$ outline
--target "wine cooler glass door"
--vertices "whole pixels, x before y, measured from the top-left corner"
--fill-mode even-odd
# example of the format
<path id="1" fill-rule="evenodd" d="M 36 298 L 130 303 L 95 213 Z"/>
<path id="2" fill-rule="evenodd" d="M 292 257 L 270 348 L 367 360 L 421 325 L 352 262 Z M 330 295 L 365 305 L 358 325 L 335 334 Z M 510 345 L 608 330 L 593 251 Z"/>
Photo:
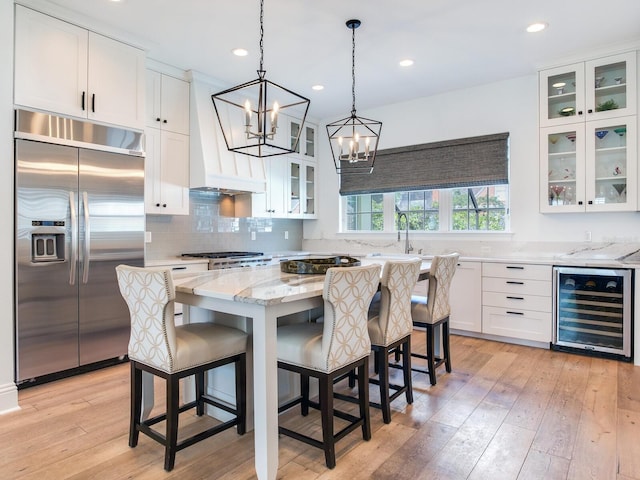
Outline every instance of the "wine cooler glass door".
<path id="1" fill-rule="evenodd" d="M 622 269 L 610 269 L 555 267 L 554 278 L 556 293 L 554 315 L 554 345 L 591 352 L 599 352 L 629 358 L 631 357 L 631 302 L 631 271 Z"/>

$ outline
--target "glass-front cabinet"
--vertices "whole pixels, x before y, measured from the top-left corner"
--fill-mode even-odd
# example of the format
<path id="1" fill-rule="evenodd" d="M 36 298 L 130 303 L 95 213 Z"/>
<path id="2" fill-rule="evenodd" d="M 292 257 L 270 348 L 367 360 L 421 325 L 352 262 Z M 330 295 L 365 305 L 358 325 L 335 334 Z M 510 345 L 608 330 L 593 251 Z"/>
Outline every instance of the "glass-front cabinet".
<path id="1" fill-rule="evenodd" d="M 290 191 L 288 210 L 289 217 L 294 218 L 316 218 L 316 211 L 315 194 L 316 186 L 315 163 L 298 161 L 290 161 L 289 182 L 289 193 Z"/>
<path id="2" fill-rule="evenodd" d="M 622 117 L 551 127 L 541 129 L 540 138 L 540 181 L 540 212 L 629 211 L 637 211 L 637 125 L 635 116 Z"/>
<path id="3" fill-rule="evenodd" d="M 544 127 L 616 117 L 636 114 L 637 83 L 636 52 L 630 52 L 594 60 L 541 71 L 539 80 L 540 98 L 540 126 Z"/>
<path id="4" fill-rule="evenodd" d="M 316 137 L 317 127 L 313 124 L 306 122 L 302 126 L 300 120 L 295 119 L 289 121 L 290 146 L 293 148 L 297 136 L 300 135 L 298 145 L 296 146 L 295 153 L 300 155 L 304 158 L 313 159 L 316 155 Z"/>

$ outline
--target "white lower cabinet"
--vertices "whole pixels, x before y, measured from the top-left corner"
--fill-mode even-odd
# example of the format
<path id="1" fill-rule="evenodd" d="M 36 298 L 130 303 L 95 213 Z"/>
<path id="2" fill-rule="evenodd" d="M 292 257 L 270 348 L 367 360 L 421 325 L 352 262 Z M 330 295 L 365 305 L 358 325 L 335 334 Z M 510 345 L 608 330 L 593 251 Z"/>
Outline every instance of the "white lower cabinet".
<path id="1" fill-rule="evenodd" d="M 450 299 L 451 311 L 449 324 L 451 329 L 455 329 L 473 332 L 482 332 L 482 262 L 476 262 L 460 261 L 458 265 L 452 281 L 450 293 Z"/>
<path id="2" fill-rule="evenodd" d="M 482 266 L 482 333 L 538 342 L 550 342 L 552 331 L 552 267 L 547 265 L 513 264 L 484 262 Z"/>

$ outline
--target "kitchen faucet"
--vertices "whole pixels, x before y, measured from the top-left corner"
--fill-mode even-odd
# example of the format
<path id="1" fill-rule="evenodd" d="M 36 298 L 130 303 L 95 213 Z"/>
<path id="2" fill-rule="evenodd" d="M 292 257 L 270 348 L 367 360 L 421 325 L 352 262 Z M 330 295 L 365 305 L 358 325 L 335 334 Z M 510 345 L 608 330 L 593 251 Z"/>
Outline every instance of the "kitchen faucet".
<path id="1" fill-rule="evenodd" d="M 409 241 L 409 225 L 407 216 L 405 213 L 399 212 L 398 215 L 398 242 L 400 239 L 400 227 L 399 229 L 401 219 L 404 217 L 405 225 L 405 254 L 409 253 L 414 250 Z M 396 205 L 396 209 L 398 212 L 398 208 Z"/>

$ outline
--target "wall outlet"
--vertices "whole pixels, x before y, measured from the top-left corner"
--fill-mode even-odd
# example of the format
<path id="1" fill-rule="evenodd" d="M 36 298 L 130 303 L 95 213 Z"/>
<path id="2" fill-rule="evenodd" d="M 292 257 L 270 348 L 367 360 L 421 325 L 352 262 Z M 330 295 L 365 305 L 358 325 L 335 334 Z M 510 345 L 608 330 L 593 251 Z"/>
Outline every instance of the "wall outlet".
<path id="1" fill-rule="evenodd" d="M 287 240 L 289 239 L 289 235 L 288 231 L 285 231 L 284 234 L 284 239 Z"/>
<path id="2" fill-rule="evenodd" d="M 251 240 L 256 240 L 256 233 L 257 232 L 253 231 L 251 233 Z"/>
<path id="3" fill-rule="evenodd" d="M 144 235 L 145 241 L 145 243 L 151 243 L 152 241 L 152 232 L 148 231 L 145 231 L 145 237 Z"/>
<path id="4" fill-rule="evenodd" d="M 585 241 L 590 242 L 592 241 L 592 235 L 591 231 L 587 231 L 589 230 L 585 231 Z"/>

